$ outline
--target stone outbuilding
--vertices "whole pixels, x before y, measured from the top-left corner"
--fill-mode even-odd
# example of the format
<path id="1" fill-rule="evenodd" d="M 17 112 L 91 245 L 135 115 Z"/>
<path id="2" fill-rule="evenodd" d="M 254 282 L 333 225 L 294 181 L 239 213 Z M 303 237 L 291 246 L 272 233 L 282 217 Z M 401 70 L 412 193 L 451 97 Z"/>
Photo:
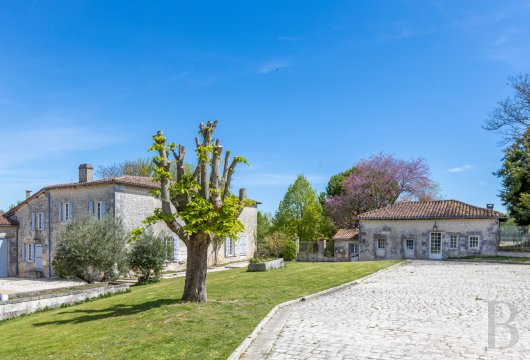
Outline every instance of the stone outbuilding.
<path id="1" fill-rule="evenodd" d="M 496 255 L 500 237 L 500 223 L 506 219 L 505 215 L 494 210 L 492 206 L 485 208 L 478 207 L 454 200 L 442 200 L 422 202 L 403 202 L 387 207 L 363 213 L 358 216 L 359 232 L 358 238 L 359 248 L 359 260 L 392 259 L 408 258 L 413 259 L 443 259 L 453 257 L 462 257 L 476 255 Z"/>
<path id="2" fill-rule="evenodd" d="M 120 220 L 126 230 L 131 230 L 142 225 L 143 219 L 153 214 L 153 210 L 161 206 L 160 200 L 151 194 L 151 190 L 159 187 L 159 184 L 148 177 L 124 176 L 93 180 L 93 166 L 83 163 L 79 168 L 79 182 L 47 186 L 33 194 L 27 190 L 25 200 L 0 217 L 0 265 L 8 269 L 7 274 L 0 269 L 0 276 L 47 277 L 53 276 L 52 262 L 58 234 L 65 229 L 66 225 L 77 216 L 93 216 L 98 219 L 104 216 L 112 216 Z M 245 260 L 251 258 L 255 251 L 255 233 L 257 226 L 257 206 L 245 206 L 238 219 L 246 226 L 237 238 L 226 238 L 222 245 L 210 248 L 209 265 L 220 264 Z M 186 262 L 186 248 L 183 242 L 163 224 L 159 222 L 154 228 L 159 234 L 165 237 L 170 249 L 167 270 L 184 270 Z"/>
<path id="3" fill-rule="evenodd" d="M 335 261 L 343 262 L 346 261 L 359 261 L 359 233 L 358 229 L 339 229 L 333 238 L 334 242 L 334 253 Z"/>

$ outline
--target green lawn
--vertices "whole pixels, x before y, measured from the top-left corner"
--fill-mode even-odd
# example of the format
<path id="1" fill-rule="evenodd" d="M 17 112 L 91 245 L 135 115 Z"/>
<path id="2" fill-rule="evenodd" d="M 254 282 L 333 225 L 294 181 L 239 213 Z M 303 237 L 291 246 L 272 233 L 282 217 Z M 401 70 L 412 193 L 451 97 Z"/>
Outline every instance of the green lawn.
<path id="1" fill-rule="evenodd" d="M 6 321 L 0 323 L 0 359 L 70 359 L 74 358 L 121 359 L 226 359 L 230 354 L 276 304 L 313 293 L 357 279 L 394 264 L 399 261 L 380 261 L 376 262 L 332 263 L 289 263 L 285 268 L 263 273 L 247 273 L 244 268 L 208 274 L 208 304 L 197 304 L 183 303 L 179 301 L 183 286 L 183 278 L 165 280 L 156 284 L 133 287 L 131 292 L 97 300 L 79 305 L 46 311 Z"/>

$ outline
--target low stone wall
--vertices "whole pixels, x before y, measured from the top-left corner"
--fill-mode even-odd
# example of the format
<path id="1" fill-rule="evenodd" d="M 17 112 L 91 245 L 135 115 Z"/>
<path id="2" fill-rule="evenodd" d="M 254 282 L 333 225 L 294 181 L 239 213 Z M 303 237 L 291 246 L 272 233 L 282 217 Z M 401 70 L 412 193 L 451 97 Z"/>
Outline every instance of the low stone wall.
<path id="1" fill-rule="evenodd" d="M 267 271 L 272 269 L 276 269 L 284 266 L 284 260 L 282 259 L 277 259 L 273 260 L 261 263 L 249 263 L 247 271 L 252 272 L 258 272 Z"/>
<path id="2" fill-rule="evenodd" d="M 497 256 L 513 257 L 524 258 L 530 258 L 530 253 L 528 252 L 508 252 L 498 251 L 497 254 Z"/>
<path id="3" fill-rule="evenodd" d="M 129 284 L 119 284 L 117 285 L 110 285 L 103 287 L 81 290 L 77 290 L 72 292 L 20 298 L 4 301 L 0 301 L 0 320 L 4 320 L 22 315 L 32 313 L 47 308 L 54 308 L 59 307 L 65 304 L 69 305 L 84 301 L 88 299 L 94 298 L 105 295 L 125 292 L 129 289 Z"/>

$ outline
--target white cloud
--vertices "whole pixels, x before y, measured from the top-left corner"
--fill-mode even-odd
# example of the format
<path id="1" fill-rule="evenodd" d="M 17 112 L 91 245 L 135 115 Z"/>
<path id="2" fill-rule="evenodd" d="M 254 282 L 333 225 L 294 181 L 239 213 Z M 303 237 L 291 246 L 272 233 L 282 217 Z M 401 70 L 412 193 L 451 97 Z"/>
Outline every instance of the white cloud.
<path id="1" fill-rule="evenodd" d="M 257 69 L 258 73 L 262 74 L 266 74 L 274 71 L 278 71 L 280 69 L 285 68 L 290 66 L 290 62 L 286 59 L 282 59 L 278 60 L 273 60 L 263 64 Z"/>
<path id="2" fill-rule="evenodd" d="M 14 129 L 9 132 L 10 136 L 3 139 L 2 147 L 9 149 L 17 149 L 13 152 L 16 156 L 3 157 L 0 161 L 0 174 L 5 175 L 18 173 L 20 168 L 24 168 L 24 163 L 28 161 L 49 159 L 78 151 L 95 150 L 121 141 L 118 135 L 113 131 L 96 130 L 74 125 L 72 126 L 55 124 L 36 127 L 32 127 L 27 131 L 24 126 L 20 129 Z"/>
<path id="3" fill-rule="evenodd" d="M 473 169 L 473 166 L 471 165 L 463 165 L 465 166 L 455 167 L 448 170 L 451 173 L 456 173 L 465 172 L 469 171 Z"/>

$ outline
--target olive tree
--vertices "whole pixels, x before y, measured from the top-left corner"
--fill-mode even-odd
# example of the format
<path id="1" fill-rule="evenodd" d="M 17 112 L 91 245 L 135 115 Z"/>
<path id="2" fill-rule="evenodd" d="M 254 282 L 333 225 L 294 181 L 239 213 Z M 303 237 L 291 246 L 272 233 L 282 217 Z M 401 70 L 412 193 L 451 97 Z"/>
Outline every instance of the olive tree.
<path id="1" fill-rule="evenodd" d="M 230 152 L 225 151 L 224 164 L 222 159 L 223 147 L 219 140 L 214 140 L 213 135 L 218 123 L 209 121 L 207 124 L 201 123 L 199 127 L 199 137 L 195 138 L 196 145 L 195 149 L 197 164 L 193 173 L 186 173 L 185 168 L 185 160 L 186 150 L 184 146 L 173 143 L 168 143 L 164 135 L 160 130 L 153 138 L 154 142 L 150 149 L 158 154 L 152 158 L 155 168 L 153 179 L 160 183 L 160 189 L 154 192 L 161 198 L 161 207 L 154 210 L 154 214 L 145 220 L 146 225 L 162 221 L 185 243 L 187 250 L 187 257 L 185 283 L 182 299 L 186 301 L 203 302 L 207 300 L 206 284 L 208 251 L 210 245 L 224 237 L 235 237 L 240 232 L 244 230 L 244 226 L 238 218 L 247 201 L 231 194 L 230 187 L 232 176 L 238 163 L 248 163 L 243 157 L 236 156 L 231 159 Z M 171 170 L 172 164 L 177 167 L 175 176 Z M 134 231 L 135 235 L 141 234 L 142 228 Z"/>

